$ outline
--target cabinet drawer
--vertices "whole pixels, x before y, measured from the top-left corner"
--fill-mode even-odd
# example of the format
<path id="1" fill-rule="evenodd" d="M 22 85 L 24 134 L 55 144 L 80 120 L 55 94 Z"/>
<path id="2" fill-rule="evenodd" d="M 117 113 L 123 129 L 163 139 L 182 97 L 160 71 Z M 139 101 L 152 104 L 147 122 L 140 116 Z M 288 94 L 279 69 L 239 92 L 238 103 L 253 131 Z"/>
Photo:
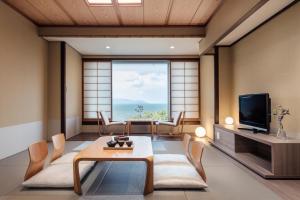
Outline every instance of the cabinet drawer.
<path id="1" fill-rule="evenodd" d="M 216 142 L 218 144 L 226 147 L 233 151 L 235 151 L 235 135 L 232 133 L 219 128 L 215 128 L 214 135 L 214 142 Z"/>

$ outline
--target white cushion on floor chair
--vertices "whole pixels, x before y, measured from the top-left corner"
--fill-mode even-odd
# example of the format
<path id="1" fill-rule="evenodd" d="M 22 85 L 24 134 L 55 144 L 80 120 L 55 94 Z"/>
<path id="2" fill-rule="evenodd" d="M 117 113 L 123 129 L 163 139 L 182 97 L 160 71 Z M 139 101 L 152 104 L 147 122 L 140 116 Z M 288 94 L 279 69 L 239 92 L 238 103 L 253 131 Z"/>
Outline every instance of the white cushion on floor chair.
<path id="1" fill-rule="evenodd" d="M 153 157 L 153 159 L 154 165 L 163 164 L 170 164 L 172 163 L 177 164 L 190 164 L 189 160 L 188 159 L 185 155 L 179 154 L 155 154 Z"/>
<path id="2" fill-rule="evenodd" d="M 74 187 L 73 174 L 73 164 L 57 164 L 55 165 L 50 165 L 29 179 L 23 182 L 22 184 L 24 187 L 37 188 L 69 188 Z M 80 164 L 79 166 L 80 180 L 85 176 L 92 167 L 94 165 L 88 164 Z"/>
<path id="3" fill-rule="evenodd" d="M 172 189 L 170 188 L 177 189 L 199 189 L 206 188 L 207 184 L 205 183 L 192 164 L 176 164 L 172 163 L 174 164 L 164 164 L 154 165 L 154 188 L 159 189 Z"/>
<path id="4" fill-rule="evenodd" d="M 52 164 L 50 165 L 63 164 L 73 164 L 73 161 L 74 157 L 79 153 L 77 152 L 69 152 L 71 153 L 67 153 L 58 158 L 49 164 Z M 94 165 L 95 163 L 95 161 L 81 161 L 80 164 L 89 164 Z"/>

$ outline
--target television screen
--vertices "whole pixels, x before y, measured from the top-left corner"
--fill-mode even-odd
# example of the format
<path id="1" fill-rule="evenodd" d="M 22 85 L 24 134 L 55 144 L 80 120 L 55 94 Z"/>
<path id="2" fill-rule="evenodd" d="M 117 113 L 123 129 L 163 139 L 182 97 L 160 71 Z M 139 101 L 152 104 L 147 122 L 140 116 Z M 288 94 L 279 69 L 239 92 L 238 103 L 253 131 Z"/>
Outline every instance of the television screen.
<path id="1" fill-rule="evenodd" d="M 255 94 L 243 95 L 239 96 L 239 120 L 241 124 L 249 125 L 255 127 L 264 129 L 269 130 L 269 126 L 270 120 L 269 95 L 266 93 L 262 94 Z"/>

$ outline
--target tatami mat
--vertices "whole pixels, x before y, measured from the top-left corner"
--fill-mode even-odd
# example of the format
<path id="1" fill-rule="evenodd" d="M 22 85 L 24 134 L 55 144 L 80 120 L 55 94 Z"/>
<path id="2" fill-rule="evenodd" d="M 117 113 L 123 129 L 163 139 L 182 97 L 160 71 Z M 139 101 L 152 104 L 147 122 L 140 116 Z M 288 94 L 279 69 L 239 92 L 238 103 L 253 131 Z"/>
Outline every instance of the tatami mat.
<path id="1" fill-rule="evenodd" d="M 22 189 L 21 185 L 28 161 L 28 155 L 26 151 L 12 157 L 0 161 L 0 188 L 4 189 L 2 194 L 6 194 L 0 198 L 0 199 L 27 200 L 46 200 L 50 199 L 57 200 L 99 199 L 112 200 L 171 200 L 239 200 L 277 200 L 281 199 L 279 196 L 259 181 L 261 178 L 254 174 L 244 167 L 234 161 L 218 150 L 208 145 L 204 149 L 203 164 L 207 174 L 209 187 L 204 191 L 195 191 L 185 190 L 179 191 L 157 190 L 146 196 L 140 195 L 144 184 L 144 176 L 143 169 L 145 165 L 141 163 L 138 164 L 134 163 L 116 163 L 110 167 L 110 162 L 97 164 L 88 176 L 82 185 L 83 195 L 80 196 L 74 193 L 72 189 L 52 189 L 26 190 Z M 181 141 L 153 141 L 153 147 L 154 153 L 184 153 Z M 69 141 L 66 144 L 66 152 L 71 151 L 83 142 L 75 141 L 77 142 Z M 52 144 L 49 144 L 50 152 L 51 153 Z"/>

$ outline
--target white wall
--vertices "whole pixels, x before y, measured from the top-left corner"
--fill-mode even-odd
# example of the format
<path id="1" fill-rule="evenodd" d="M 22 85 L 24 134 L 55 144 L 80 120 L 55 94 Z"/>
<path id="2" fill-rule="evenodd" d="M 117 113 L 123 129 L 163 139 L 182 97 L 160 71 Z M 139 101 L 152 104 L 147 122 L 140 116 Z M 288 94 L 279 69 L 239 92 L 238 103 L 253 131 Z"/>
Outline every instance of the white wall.
<path id="1" fill-rule="evenodd" d="M 291 116 L 285 117 L 284 124 L 288 135 L 292 137 L 300 137 L 300 92 L 299 88 L 300 84 L 300 25 L 299 21 L 300 17 L 300 3 L 297 3 L 246 37 L 232 47 L 233 88 L 233 114 L 235 119 L 238 119 L 238 96 L 242 94 L 257 93 L 269 93 L 272 100 L 272 109 L 276 108 L 277 105 L 281 105 L 286 108 L 290 109 Z M 271 126 L 271 131 L 275 133 L 278 127 L 275 117 L 273 115 Z"/>
<path id="2" fill-rule="evenodd" d="M 47 108 L 46 104 L 47 100 L 47 78 L 46 74 L 47 68 L 47 42 L 38 36 L 37 31 L 37 27 L 25 18 L 13 10 L 1 1 L 0 5 L 0 91 L 1 95 L 0 100 L 0 159 L 4 158 L 24 150 L 32 143 L 46 138 L 47 125 L 46 118 Z"/>
<path id="3" fill-rule="evenodd" d="M 201 96 L 200 94 L 201 100 L 201 120 L 202 126 L 206 129 L 207 133 L 207 137 L 213 139 L 213 135 L 214 113 L 214 56 L 210 55 L 206 56 L 201 56 L 200 59 L 200 88 Z"/>
<path id="4" fill-rule="evenodd" d="M 69 138 L 80 133 L 81 131 L 81 126 L 82 106 L 82 64 L 81 55 L 74 49 L 68 45 L 66 45 L 66 101 L 66 138 Z"/>

